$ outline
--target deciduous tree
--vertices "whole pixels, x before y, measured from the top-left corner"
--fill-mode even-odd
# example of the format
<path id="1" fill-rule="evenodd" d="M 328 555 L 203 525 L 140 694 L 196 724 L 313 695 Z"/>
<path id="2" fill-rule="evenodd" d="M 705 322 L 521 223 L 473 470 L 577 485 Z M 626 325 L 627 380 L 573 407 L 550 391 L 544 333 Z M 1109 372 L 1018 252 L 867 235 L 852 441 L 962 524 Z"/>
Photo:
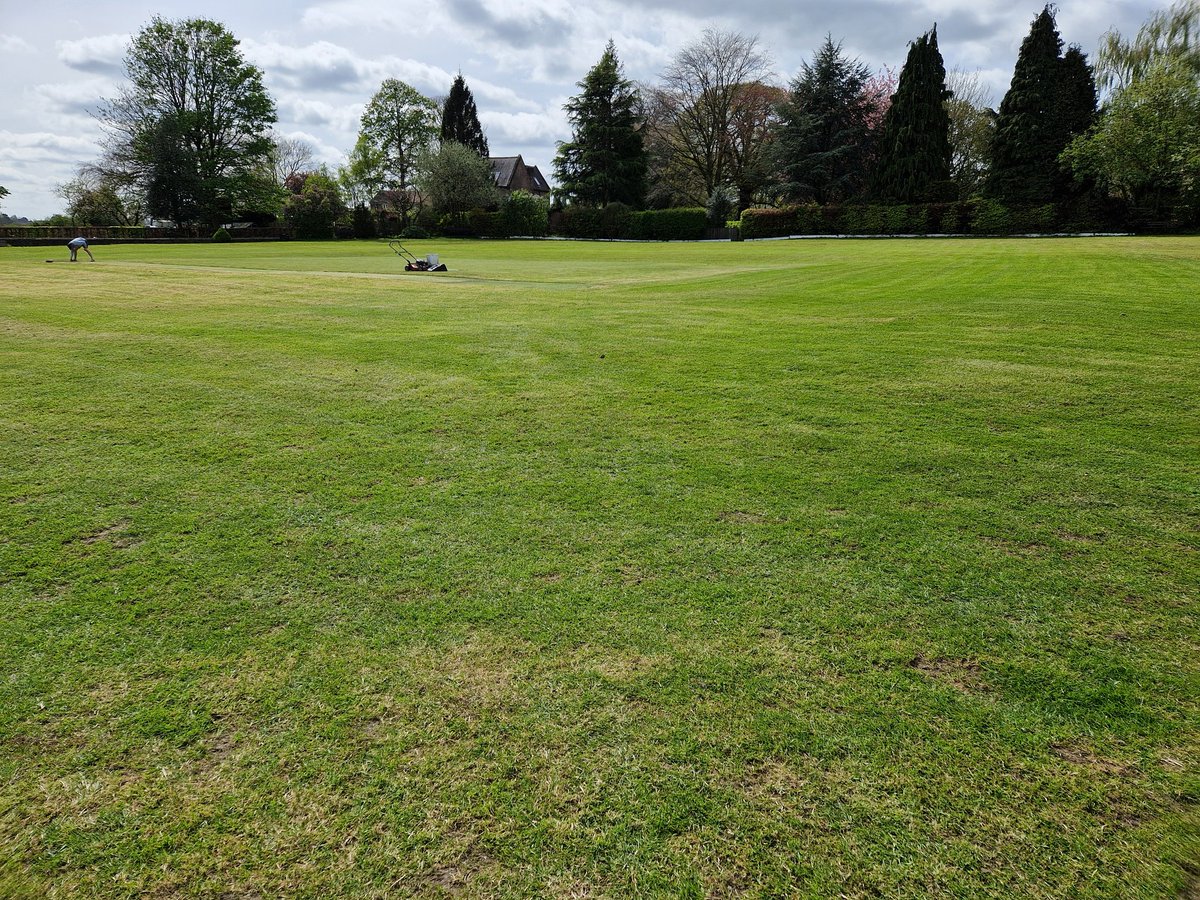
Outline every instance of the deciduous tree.
<path id="1" fill-rule="evenodd" d="M 1093 132 L 1075 138 L 1062 157 L 1081 176 L 1097 178 L 1102 184 L 1156 218 L 1169 213 L 1174 205 L 1184 202 L 1194 208 L 1200 197 L 1200 86 L 1190 65 L 1179 57 L 1159 57 L 1148 70 L 1139 71 L 1137 78 L 1118 90 Z"/>
<path id="2" fill-rule="evenodd" d="M 415 200 L 411 194 L 419 174 L 418 163 L 425 151 L 439 135 L 438 108 L 436 103 L 409 85 L 396 79 L 386 79 L 368 104 L 361 119 L 360 140 L 365 146 L 362 158 L 369 158 L 378 165 L 379 174 L 386 188 L 396 191 L 396 208 L 406 225 Z"/>
<path id="3" fill-rule="evenodd" d="M 280 187 L 284 186 L 290 176 L 312 170 L 315 158 L 315 150 L 309 142 L 299 138 L 293 138 L 280 134 L 271 134 L 272 146 L 269 159 L 273 180 Z"/>
<path id="4" fill-rule="evenodd" d="M 261 70 L 245 61 L 234 37 L 219 23 L 199 18 L 171 21 L 156 17 L 132 40 L 124 61 L 129 83 L 117 98 L 107 101 L 97 115 L 107 134 L 105 157 L 100 166 L 112 177 L 139 185 L 153 214 L 183 222 L 204 221 L 211 225 L 235 210 L 256 202 L 263 194 L 262 171 L 272 145 L 267 131 L 276 118 L 275 107 L 263 84 Z"/>
<path id="5" fill-rule="evenodd" d="M 66 212 L 76 223 L 99 226 L 126 226 L 142 224 L 145 210 L 140 194 L 109 177 L 92 165 L 80 166 L 74 178 L 58 187 L 57 194 L 67 202 Z"/>
<path id="6" fill-rule="evenodd" d="M 417 182 L 421 193 L 437 215 L 447 215 L 457 224 L 462 223 L 467 212 L 475 208 L 485 208 L 498 204 L 499 198 L 491 166 L 486 158 L 482 158 L 473 149 L 455 141 L 448 141 L 436 149 L 430 148 L 421 162 L 421 174 Z"/>
<path id="7" fill-rule="evenodd" d="M 786 91 L 780 87 L 756 81 L 740 85 L 735 94 L 728 136 L 728 179 L 736 195 L 736 213 L 750 207 L 759 193 L 773 180 L 772 149 L 780 105 L 786 97 Z"/>
<path id="8" fill-rule="evenodd" d="M 293 175 L 288 181 L 299 190 L 288 197 L 284 210 L 284 217 L 296 237 L 302 239 L 330 239 L 334 237 L 335 224 L 346 217 L 348 212 L 341 197 L 336 180 L 322 167 L 317 170 Z"/>
<path id="9" fill-rule="evenodd" d="M 383 152 L 375 147 L 372 142 L 360 135 L 349 157 L 347 164 L 339 168 L 337 175 L 340 187 L 354 206 L 368 206 L 378 193 L 385 188 L 387 179 L 384 167 L 385 161 Z"/>
<path id="10" fill-rule="evenodd" d="M 949 136 L 951 148 L 951 160 L 950 175 L 960 199 L 969 199 L 980 191 L 987 175 L 995 113 L 989 106 L 988 93 L 981 80 L 978 72 L 967 72 L 952 70 L 947 76 L 947 87 L 950 93 L 946 106 L 950 124 Z"/>
<path id="11" fill-rule="evenodd" d="M 1170 57 L 1174 59 L 1176 67 L 1180 66 L 1196 75 L 1200 75 L 1200 0 L 1179 0 L 1168 9 L 1155 12 L 1141 27 L 1137 35 L 1131 40 L 1125 38 L 1116 30 L 1105 33 L 1097 55 L 1097 80 L 1102 88 L 1115 92 L 1132 84 L 1152 69 L 1159 60 Z"/>
<path id="12" fill-rule="evenodd" d="M 760 49 L 757 38 L 710 28 L 696 41 L 680 50 L 662 75 L 649 107 L 655 113 L 647 123 L 658 146 L 657 153 L 666 158 L 670 166 L 688 172 L 693 185 L 690 202 L 703 207 L 716 189 L 728 184 L 737 185 L 741 179 L 740 161 L 733 151 L 733 131 L 740 101 L 753 100 L 755 94 L 746 90 L 746 85 L 770 83 L 770 57 Z"/>

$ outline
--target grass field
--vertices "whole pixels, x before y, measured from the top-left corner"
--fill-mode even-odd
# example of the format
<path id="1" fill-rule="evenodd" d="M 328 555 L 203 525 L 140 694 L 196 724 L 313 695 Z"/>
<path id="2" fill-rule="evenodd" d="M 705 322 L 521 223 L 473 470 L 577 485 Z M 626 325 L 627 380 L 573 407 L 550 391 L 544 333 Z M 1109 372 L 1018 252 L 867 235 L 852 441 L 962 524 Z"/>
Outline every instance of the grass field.
<path id="1" fill-rule="evenodd" d="M 96 247 L 97 263 L 66 264 L 66 248 L 0 249 L 0 897 L 887 897 L 1172 898 L 1200 896 L 1200 238 L 1019 241 L 834 241 L 672 245 L 446 242 L 410 245 L 442 254 L 448 275 L 407 275 L 382 243 Z"/>

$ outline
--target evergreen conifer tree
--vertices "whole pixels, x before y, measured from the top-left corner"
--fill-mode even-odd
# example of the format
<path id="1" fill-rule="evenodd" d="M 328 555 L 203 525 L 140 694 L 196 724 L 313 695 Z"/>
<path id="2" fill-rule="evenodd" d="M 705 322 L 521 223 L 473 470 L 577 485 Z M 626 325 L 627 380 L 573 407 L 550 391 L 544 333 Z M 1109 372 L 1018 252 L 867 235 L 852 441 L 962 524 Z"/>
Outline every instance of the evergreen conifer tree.
<path id="1" fill-rule="evenodd" d="M 1053 119 L 1057 130 L 1055 145 L 1060 155 L 1075 136 L 1086 133 L 1097 120 L 1097 91 L 1092 67 L 1079 47 L 1071 46 L 1061 59 L 1055 111 Z M 1079 185 L 1071 178 L 1067 166 L 1060 163 L 1057 170 L 1056 192 L 1062 197 L 1067 197 L 1079 190 Z"/>
<path id="2" fill-rule="evenodd" d="M 489 146 L 478 117 L 475 101 L 460 72 L 454 80 L 442 110 L 441 125 L 441 139 L 443 143 L 451 141 L 464 145 L 486 160 L 489 156 Z"/>
<path id="3" fill-rule="evenodd" d="M 843 55 L 841 46 L 827 36 L 825 43 L 818 49 L 811 63 L 805 62 L 791 85 L 787 100 L 780 106 L 775 145 L 776 159 L 783 181 L 781 192 L 787 199 L 810 199 L 820 203 L 840 202 L 856 194 L 862 186 L 863 168 L 870 141 L 869 102 L 864 90 L 871 74 L 866 65 Z"/>
<path id="4" fill-rule="evenodd" d="M 616 201 L 635 207 L 641 206 L 645 195 L 647 161 L 637 110 L 639 95 L 633 83 L 625 79 L 611 39 L 600 60 L 577 85 L 583 90 L 564 105 L 572 128 L 572 141 L 559 143 L 554 165 L 559 196 L 576 203 L 602 206 Z"/>
<path id="5" fill-rule="evenodd" d="M 1067 91 L 1063 83 L 1068 74 L 1072 82 L 1079 78 L 1078 63 L 1083 54 L 1074 55 L 1068 66 L 1060 55 L 1062 43 L 1051 7 L 1047 5 L 1034 20 L 1018 54 L 1010 87 L 999 108 L 992 146 L 991 171 L 984 190 L 987 195 L 1008 205 L 1043 204 L 1053 201 L 1063 181 L 1057 159 L 1071 137 L 1058 120 L 1068 93 L 1078 94 L 1079 86 Z"/>
<path id="6" fill-rule="evenodd" d="M 914 203 L 941 200 L 953 193 L 950 177 L 951 147 L 949 137 L 950 122 L 946 107 L 949 92 L 946 87 L 946 71 L 938 46 L 936 27 L 911 44 L 907 59 L 900 75 L 896 93 L 880 127 L 879 160 L 872 180 L 871 193 L 876 199 L 887 202 Z"/>

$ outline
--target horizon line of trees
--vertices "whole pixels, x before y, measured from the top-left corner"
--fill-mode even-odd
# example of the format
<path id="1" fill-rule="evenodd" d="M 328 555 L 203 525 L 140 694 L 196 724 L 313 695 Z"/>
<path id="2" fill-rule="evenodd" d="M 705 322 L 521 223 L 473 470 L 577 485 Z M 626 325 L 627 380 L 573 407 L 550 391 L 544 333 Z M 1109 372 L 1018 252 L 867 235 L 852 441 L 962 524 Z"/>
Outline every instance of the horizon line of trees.
<path id="1" fill-rule="evenodd" d="M 1109 31 L 1093 64 L 1076 44 L 1065 48 L 1049 4 L 1035 17 L 1018 53 L 1010 87 L 996 110 L 989 108 L 978 73 L 946 72 L 936 26 L 910 43 L 904 67 L 875 73 L 829 35 L 785 88 L 773 83 L 770 60 L 756 38 L 711 28 L 678 52 L 654 84 L 638 84 L 626 78 L 612 40 L 563 108 L 572 132 L 553 159 L 555 205 L 656 209 L 706 206 L 715 225 L 754 207 L 847 203 L 904 204 L 983 199 L 1014 207 L 1079 203 L 1115 196 L 1156 216 L 1194 216 L 1200 199 L 1200 52 L 1192 38 L 1200 27 L 1200 0 L 1181 0 L 1154 14 L 1131 40 Z M 179 224 L 284 221 L 310 237 L 331 233 L 334 222 L 352 223 L 364 235 L 380 224 L 371 201 L 386 196 L 390 226 L 464 226 L 473 211 L 501 206 L 475 101 L 460 72 L 443 100 L 435 100 L 397 79 L 385 79 L 364 109 L 355 145 L 337 171 L 316 164 L 312 146 L 273 132 L 277 114 L 260 69 L 246 62 L 227 28 L 204 18 L 169 21 L 156 16 L 131 42 L 125 61 L 128 84 L 96 113 L 106 133 L 103 155 L 59 188 L 74 222 L 121 225 L 162 218 Z"/>
<path id="2" fill-rule="evenodd" d="M 713 30 L 679 52 L 656 86 L 642 87 L 622 78 L 612 43 L 566 106 L 574 133 L 555 160 L 560 202 L 597 205 L 617 197 L 634 208 L 707 204 L 714 225 L 749 208 L 812 204 L 923 204 L 976 199 L 1014 208 L 1101 205 L 1115 198 L 1153 218 L 1195 219 L 1200 207 L 1200 64 L 1194 36 L 1200 29 L 1200 1 L 1184 0 L 1153 14 L 1131 41 L 1114 32 L 1107 33 L 1095 68 L 1078 45 L 1064 46 L 1049 3 L 1034 19 L 1020 49 L 1009 88 L 997 109 L 989 109 L 977 74 L 945 71 L 936 25 L 912 42 L 898 78 L 848 57 L 830 34 L 784 91 L 769 82 L 770 62 L 753 37 Z M 608 114 L 611 109 L 635 110 L 620 121 Z M 1096 75 L 1110 97 L 1100 106 Z M 626 158 L 612 158 L 619 145 L 628 148 Z"/>

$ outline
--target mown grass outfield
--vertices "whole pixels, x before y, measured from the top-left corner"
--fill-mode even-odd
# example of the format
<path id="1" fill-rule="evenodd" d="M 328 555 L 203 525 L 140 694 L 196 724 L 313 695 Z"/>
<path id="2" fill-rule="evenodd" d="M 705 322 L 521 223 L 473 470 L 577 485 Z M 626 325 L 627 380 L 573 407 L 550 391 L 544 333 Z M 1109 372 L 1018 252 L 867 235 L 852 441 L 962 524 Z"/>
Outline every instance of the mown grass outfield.
<path id="1" fill-rule="evenodd" d="M 402 275 L 400 260 L 379 243 L 96 247 L 97 263 L 66 264 L 66 248 L 0 249 L 0 897 L 881 897 L 1176 898 L 1200 891 L 1200 398 L 1200 239 L 1166 239 L 786 242 L 751 244 L 412 243 L 449 264 L 446 276 Z"/>

